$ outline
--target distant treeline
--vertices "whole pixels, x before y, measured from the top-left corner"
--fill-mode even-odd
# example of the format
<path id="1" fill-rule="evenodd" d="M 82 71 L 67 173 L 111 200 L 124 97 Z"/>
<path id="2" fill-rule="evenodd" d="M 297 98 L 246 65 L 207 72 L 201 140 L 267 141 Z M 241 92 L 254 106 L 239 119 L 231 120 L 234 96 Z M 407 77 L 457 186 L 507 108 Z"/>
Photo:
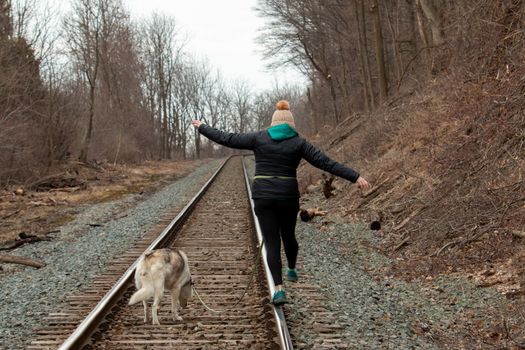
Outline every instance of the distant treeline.
<path id="1" fill-rule="evenodd" d="M 119 162 L 137 162 L 147 159 L 179 159 L 216 153 L 211 144 L 202 144 L 196 132 L 190 125 L 191 119 L 200 118 L 210 125 L 229 131 L 244 132 L 265 127 L 269 122 L 278 98 L 297 100 L 301 95 L 297 88 L 289 87 L 285 82 L 271 91 L 256 92 L 247 79 L 227 82 L 208 61 L 195 59 L 185 48 L 185 39 L 173 18 L 158 13 L 136 22 L 131 20 L 122 0 L 70 0 L 68 12 L 61 18 L 57 18 L 56 11 L 37 0 L 0 0 L 0 184 L 28 181 L 45 173 L 55 165 L 69 160 Z"/>
<path id="2" fill-rule="evenodd" d="M 173 18 L 158 14 L 133 22 L 122 0 L 70 0 L 68 10 L 62 18 L 39 0 L 0 0 L 0 184 L 24 181 L 39 176 L 67 160 L 121 162 L 139 162 L 146 159 L 179 159 L 213 154 L 218 152 L 189 126 L 192 119 L 201 118 L 208 124 L 228 131 L 243 132 L 260 129 L 268 125 L 277 99 L 289 99 L 300 130 L 307 135 L 317 133 L 324 125 L 336 125 L 357 112 L 372 111 L 407 92 L 425 86 L 428 81 L 445 74 L 452 79 L 472 80 L 489 75 L 500 77 L 522 63 L 525 6 L 518 0 L 490 1 L 412 0 L 258 0 L 257 13 L 267 21 L 259 37 L 270 67 L 294 66 L 310 80 L 308 86 L 292 87 L 283 82 L 270 91 L 255 91 L 247 80 L 227 82 L 209 61 L 194 58 L 185 48 L 185 39 Z"/>

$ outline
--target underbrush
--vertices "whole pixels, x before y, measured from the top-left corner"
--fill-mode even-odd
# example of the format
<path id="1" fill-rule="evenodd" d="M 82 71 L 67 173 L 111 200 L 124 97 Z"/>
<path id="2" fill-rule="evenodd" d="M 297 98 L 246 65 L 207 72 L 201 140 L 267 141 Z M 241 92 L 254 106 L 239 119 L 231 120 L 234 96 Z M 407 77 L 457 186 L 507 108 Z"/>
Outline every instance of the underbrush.
<path id="1" fill-rule="evenodd" d="M 335 196 L 322 202 L 322 209 L 347 221 L 381 221 L 381 230 L 376 232 L 380 241 L 375 248 L 394 261 L 386 274 L 409 281 L 437 278 L 444 275 L 459 274 L 468 278 L 479 288 L 492 287 L 507 297 L 508 304 L 492 312 L 484 326 L 473 326 L 468 319 L 457 318 L 456 332 L 442 334 L 437 342 L 451 342 L 455 338 L 481 337 L 484 344 L 518 344 L 517 339 L 525 335 L 523 308 L 525 291 L 525 91 L 524 69 L 502 79 L 484 78 L 475 83 L 471 81 L 452 81 L 447 77 L 434 81 L 426 88 L 392 101 L 373 114 L 352 116 L 335 130 L 327 130 L 312 140 L 333 158 L 360 171 L 373 185 L 367 193 L 360 193 L 356 186 L 340 179 L 335 181 Z M 309 165 L 303 165 L 300 174 L 303 193 L 310 191 L 309 185 L 321 181 L 321 173 Z"/>
<path id="2" fill-rule="evenodd" d="M 491 88 L 468 83 L 455 83 L 445 80 L 434 83 L 422 92 L 414 93 L 402 103 L 387 106 L 373 115 L 356 115 L 329 137 L 320 136 L 318 144 L 336 159 L 356 168 L 375 186 L 368 194 L 360 195 L 354 186 L 344 189 L 338 197 L 342 215 L 359 214 L 366 219 L 381 218 L 384 236 L 382 247 L 387 254 L 412 256 L 408 263 L 414 264 L 413 268 L 402 267 L 398 272 L 408 277 L 460 269 L 467 270 L 478 269 L 480 264 L 505 260 L 519 255 L 524 247 L 520 233 L 524 231 L 525 184 L 523 177 L 525 143 L 522 136 L 525 131 L 525 102 L 522 91 L 525 85 L 503 90 L 501 84 L 494 82 Z M 303 175 L 307 185 L 318 179 L 312 170 L 307 167 Z M 494 99 L 494 91 L 498 91 L 499 100 Z M 339 186 L 350 186 L 341 182 Z"/>

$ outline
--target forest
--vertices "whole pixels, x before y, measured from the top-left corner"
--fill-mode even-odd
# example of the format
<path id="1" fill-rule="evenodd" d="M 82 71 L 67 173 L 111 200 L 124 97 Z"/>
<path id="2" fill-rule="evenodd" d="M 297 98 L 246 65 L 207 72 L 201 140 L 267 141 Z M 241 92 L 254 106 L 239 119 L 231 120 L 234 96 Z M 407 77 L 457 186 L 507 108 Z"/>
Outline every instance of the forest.
<path id="1" fill-rule="evenodd" d="M 36 0 L 1 0 L 0 5 L 0 106 L 0 183 L 21 182 L 42 176 L 56 165 L 70 160 L 118 163 L 139 162 L 148 159 L 184 159 L 213 153 L 213 149 L 204 149 L 197 134 L 189 128 L 191 119 L 200 116 L 207 123 L 225 130 L 239 132 L 260 129 L 268 124 L 276 99 L 291 99 L 294 110 L 300 115 L 299 126 L 304 135 L 315 135 L 325 126 L 334 126 L 360 113 L 368 113 L 393 103 L 437 78 L 476 83 L 491 75 L 501 82 L 519 69 L 523 43 L 523 9 L 520 1 L 485 1 L 465 2 L 424 0 L 342 1 L 260 0 L 255 10 L 267 23 L 260 33 L 259 42 L 265 53 L 269 67 L 293 66 L 308 78 L 308 86 L 279 85 L 270 91 L 255 91 L 248 80 L 226 81 L 209 60 L 195 58 L 185 48 L 185 38 L 173 18 L 162 14 L 155 14 L 138 22 L 132 20 L 123 0 L 72 0 L 67 14 L 58 18 L 49 6 Z"/>
<path id="2" fill-rule="evenodd" d="M 302 87 L 286 82 L 264 91 L 255 90 L 249 79 L 228 80 L 210 59 L 198 58 L 187 49 L 187 39 L 175 19 L 159 12 L 139 20 L 132 19 L 125 0 L 68 0 L 67 12 L 57 17 L 50 6 L 38 0 L 0 0 L 0 188 L 7 198 L 15 197 L 15 191 L 61 171 L 63 165 L 138 165 L 153 161 L 184 161 L 226 156 L 230 152 L 207 141 L 190 124 L 195 117 L 214 127 L 231 132 L 250 132 L 268 127 L 278 99 L 289 100 L 299 133 L 339 162 L 357 168 L 372 184 L 371 190 L 362 194 L 351 183 L 328 177 L 306 164 L 301 165 L 298 173 L 301 195 L 321 197 L 320 186 L 325 190 L 318 209 L 331 218 L 378 228 L 373 249 L 393 261 L 388 269 L 373 272 L 382 278 L 398 278 L 404 281 L 437 281 L 442 275 L 467 276 L 476 287 L 494 287 L 507 302 L 498 308 L 489 302 L 478 316 L 458 312 L 454 332 L 445 327 L 428 337 L 445 349 L 461 340 L 489 350 L 504 343 L 514 346 L 496 348 L 525 348 L 511 336 L 524 338 L 525 252 L 525 62 L 525 3 L 521 0 L 257 0 L 254 10 L 264 22 L 256 39 L 269 70 L 296 69 L 307 81 Z M 318 232 L 326 233 L 332 219 L 323 219 Z M 15 221 L 22 209 L 13 210 L 3 218 Z"/>
<path id="3" fill-rule="evenodd" d="M 72 0 L 64 17 L 54 16 L 51 9 L 37 0 L 0 0 L 0 185 L 27 184 L 52 172 L 55 166 L 69 162 L 139 163 L 146 160 L 172 160 L 202 157 L 225 153 L 204 140 L 190 126 L 194 117 L 225 131 L 240 132 L 259 130 L 268 125 L 277 99 L 290 99 L 300 132 L 315 141 L 339 160 L 356 164 L 381 183 L 381 174 L 401 173 L 404 180 L 415 181 L 413 188 L 439 199 L 455 198 L 452 206 L 465 207 L 465 198 L 487 206 L 469 214 L 471 222 L 499 211 L 499 220 L 488 221 L 490 228 L 510 223 L 515 232 L 520 226 L 520 200 L 513 197 L 523 189 L 524 118 L 522 113 L 525 4 L 518 0 L 465 2 L 424 0 L 349 1 L 259 0 L 254 10 L 266 22 L 257 39 L 269 67 L 294 67 L 308 79 L 306 86 L 278 85 L 267 91 L 256 91 L 248 80 L 227 81 L 209 60 L 195 58 L 185 47 L 185 38 L 174 19 L 160 13 L 133 22 L 123 0 Z M 449 185 L 448 180 L 464 185 L 454 198 L 439 188 Z M 427 200 L 417 196 L 404 207 Z M 461 231 L 453 224 L 453 233 Z"/>
<path id="4" fill-rule="evenodd" d="M 172 17 L 159 13 L 133 23 L 123 0 L 71 0 L 69 12 L 59 19 L 45 2 L 35 0 L 1 0 L 0 5 L 0 149 L 0 184 L 21 183 L 34 180 L 50 172 L 54 166 L 68 161 L 122 163 L 137 163 L 144 160 L 183 159 L 201 156 L 201 145 L 197 134 L 189 128 L 191 120 L 198 117 L 209 124 L 225 130 L 241 132 L 261 128 L 269 121 L 277 95 L 291 99 L 300 93 L 294 88 L 282 86 L 273 91 L 255 92 L 247 80 L 226 81 L 207 59 L 198 59 L 185 49 L 186 39 Z"/>

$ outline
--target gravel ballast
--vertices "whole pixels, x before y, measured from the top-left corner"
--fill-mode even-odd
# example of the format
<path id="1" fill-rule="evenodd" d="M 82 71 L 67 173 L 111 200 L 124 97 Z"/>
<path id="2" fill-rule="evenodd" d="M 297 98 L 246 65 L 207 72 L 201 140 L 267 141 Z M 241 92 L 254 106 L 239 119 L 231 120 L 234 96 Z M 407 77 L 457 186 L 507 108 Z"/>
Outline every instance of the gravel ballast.
<path id="1" fill-rule="evenodd" d="M 477 287 L 463 276 L 453 274 L 430 280 L 417 280 L 409 283 L 396 279 L 378 275 L 377 271 L 385 271 L 392 262 L 374 249 L 379 244 L 379 240 L 373 232 L 362 225 L 347 223 L 336 217 L 328 218 L 315 218 L 313 222 L 305 223 L 299 222 L 296 233 L 300 248 L 303 273 L 313 276 L 315 281 L 321 288 L 331 311 L 337 314 L 340 322 L 345 328 L 345 340 L 349 349 L 461 349 L 474 348 L 476 340 L 467 339 L 465 343 L 449 344 L 444 347 L 434 341 L 438 334 L 457 332 L 454 320 L 465 315 L 475 315 L 472 322 L 482 322 L 488 304 L 495 308 L 504 303 L 503 297 L 494 289 Z M 293 307 L 301 308 L 301 301 L 296 300 Z M 302 310 L 302 314 L 308 314 L 308 310 Z"/>
<path id="2" fill-rule="evenodd" d="M 48 265 L 40 269 L 26 268 L 15 265 L 3 265 L 4 270 L 0 278 L 0 311 L 0 349 L 23 349 L 31 339 L 34 329 L 42 325 L 43 318 L 51 312 L 56 311 L 67 295 L 77 292 L 87 285 L 93 277 L 103 272 L 106 263 L 123 253 L 151 228 L 160 221 L 163 214 L 171 209 L 185 205 L 216 169 L 221 161 L 215 160 L 201 166 L 187 176 L 163 188 L 147 198 L 139 194 L 129 195 L 119 200 L 82 207 L 73 221 L 57 229 L 59 232 L 51 235 L 52 241 L 23 246 L 9 253 L 41 260 Z"/>
<path id="3" fill-rule="evenodd" d="M 409 283 L 396 278 L 389 277 L 387 272 L 394 262 L 379 252 L 380 236 L 362 224 L 351 222 L 350 218 L 329 214 L 324 217 L 317 217 L 306 223 L 298 220 L 296 234 L 299 245 L 299 275 L 309 275 L 308 280 L 321 288 L 327 306 L 338 318 L 339 323 L 344 326 L 344 340 L 349 349 L 390 349 L 394 350 L 415 349 L 490 349 L 491 345 L 483 344 L 481 337 L 470 335 L 458 327 L 458 321 L 468 319 L 471 324 L 487 323 L 489 314 L 503 307 L 505 299 L 495 288 L 480 288 L 463 275 L 455 273 L 437 277 L 415 280 Z M 301 208 L 329 208 L 337 198 L 325 199 L 320 191 L 316 193 L 304 195 L 301 201 Z M 301 300 L 293 300 L 289 308 L 294 307 L 292 313 L 305 318 L 305 323 L 317 321 L 316 317 Z M 303 332 L 298 338 L 315 349 L 310 334 Z M 248 157 L 249 172 L 253 176 L 254 159 Z M 292 283 L 285 283 L 285 288 L 301 288 Z M 283 262 L 285 267 L 285 258 L 283 253 Z"/>
<path id="4" fill-rule="evenodd" d="M 344 328 L 344 339 L 349 349 L 457 349 L 474 348 L 478 339 L 466 339 L 464 344 L 456 343 L 445 345 L 436 339 L 441 335 L 457 332 L 455 322 L 460 317 L 468 316 L 473 323 L 482 322 L 488 306 L 496 308 L 504 303 L 503 297 L 492 288 L 478 288 L 463 276 L 452 274 L 428 280 L 416 280 L 410 283 L 388 277 L 381 271 L 387 271 L 392 262 L 377 251 L 379 237 L 362 225 L 349 222 L 347 218 L 328 215 L 306 223 L 298 221 L 297 236 L 300 247 L 299 275 L 308 275 L 321 289 L 327 305 Z M 38 270 L 14 265 L 4 265 L 0 286 L 2 297 L 0 301 L 0 349 L 23 349 L 31 340 L 34 328 L 41 326 L 43 318 L 51 312 L 56 312 L 67 295 L 75 293 L 89 285 L 93 277 L 103 272 L 107 263 L 127 250 L 152 227 L 157 224 L 164 213 L 171 209 L 184 205 L 217 167 L 221 161 L 214 161 L 201 166 L 190 175 L 167 186 L 150 196 L 130 195 L 116 201 L 87 206 L 79 209 L 75 220 L 59 228 L 60 232 L 53 235 L 53 241 L 24 246 L 15 250 L 11 254 L 44 260 L 48 265 Z M 291 302 L 294 312 L 312 322 L 316 321 L 315 315 L 299 299 Z M 317 193 L 301 199 L 303 206 L 324 208 L 325 204 Z M 298 337 L 308 344 L 310 335 L 305 331 Z M 300 288 L 286 282 L 286 288 Z M 253 167 L 253 159 L 247 162 Z"/>

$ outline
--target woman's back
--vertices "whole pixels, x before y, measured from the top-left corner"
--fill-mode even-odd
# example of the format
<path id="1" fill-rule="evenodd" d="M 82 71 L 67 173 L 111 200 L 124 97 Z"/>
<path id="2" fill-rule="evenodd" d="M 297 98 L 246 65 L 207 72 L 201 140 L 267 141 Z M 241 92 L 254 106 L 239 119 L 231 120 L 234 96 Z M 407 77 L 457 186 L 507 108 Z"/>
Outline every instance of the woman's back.
<path id="1" fill-rule="evenodd" d="M 302 158 L 302 149 L 304 140 L 299 136 L 295 130 L 286 124 L 282 124 L 260 132 L 257 135 L 254 151 L 256 162 L 256 168 L 255 175 L 267 176 L 296 177 L 296 170 Z"/>

